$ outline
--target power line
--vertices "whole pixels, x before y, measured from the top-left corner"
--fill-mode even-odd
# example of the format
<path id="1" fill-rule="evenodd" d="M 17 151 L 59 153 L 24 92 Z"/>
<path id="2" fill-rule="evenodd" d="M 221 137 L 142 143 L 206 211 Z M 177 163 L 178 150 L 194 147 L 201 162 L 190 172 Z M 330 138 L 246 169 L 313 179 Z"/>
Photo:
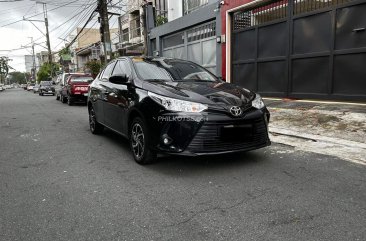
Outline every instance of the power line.
<path id="1" fill-rule="evenodd" d="M 68 5 L 72 3 L 79 1 L 77 0 L 70 2 L 63 5 L 58 6 L 58 7 L 53 8 L 47 11 L 52 11 Z M 0 26 L 0 28 L 1 28 L 17 23 L 22 21 L 25 19 L 20 19 L 22 20 L 13 21 L 15 22 L 10 23 Z M 43 12 L 38 14 L 37 14 L 27 17 L 27 19 L 43 14 Z"/>

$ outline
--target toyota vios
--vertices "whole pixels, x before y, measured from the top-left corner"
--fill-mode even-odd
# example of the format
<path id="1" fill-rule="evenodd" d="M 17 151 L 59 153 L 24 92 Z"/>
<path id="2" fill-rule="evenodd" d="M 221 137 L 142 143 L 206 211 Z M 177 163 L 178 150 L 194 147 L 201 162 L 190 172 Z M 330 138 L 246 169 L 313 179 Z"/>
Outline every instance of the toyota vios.
<path id="1" fill-rule="evenodd" d="M 165 58 L 133 58 L 123 57 L 110 62 L 99 74 L 90 86 L 88 97 L 88 105 L 90 130 L 94 134 L 99 134 L 106 127 L 128 138 L 134 158 L 139 164 L 148 164 L 156 160 L 157 153 L 192 156 L 218 154 L 253 150 L 270 145 L 268 134 L 268 124 L 270 115 L 260 96 L 244 88 L 225 82 L 218 78 L 202 67 L 194 63 L 182 60 Z"/>

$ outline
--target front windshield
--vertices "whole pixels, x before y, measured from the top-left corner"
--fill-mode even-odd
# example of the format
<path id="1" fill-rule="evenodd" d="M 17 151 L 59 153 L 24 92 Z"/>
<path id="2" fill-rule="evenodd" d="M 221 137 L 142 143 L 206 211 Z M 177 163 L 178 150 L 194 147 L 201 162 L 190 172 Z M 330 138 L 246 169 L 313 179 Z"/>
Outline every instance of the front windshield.
<path id="1" fill-rule="evenodd" d="M 46 86 L 51 85 L 51 82 L 49 81 L 43 81 L 39 84 L 42 86 Z"/>
<path id="2" fill-rule="evenodd" d="M 196 64 L 189 62 L 185 61 L 165 59 L 166 60 L 149 60 L 145 59 L 143 60 L 139 59 L 134 61 L 138 75 L 143 80 L 157 80 L 180 81 L 218 81 L 218 79 L 212 74 L 203 68 Z"/>

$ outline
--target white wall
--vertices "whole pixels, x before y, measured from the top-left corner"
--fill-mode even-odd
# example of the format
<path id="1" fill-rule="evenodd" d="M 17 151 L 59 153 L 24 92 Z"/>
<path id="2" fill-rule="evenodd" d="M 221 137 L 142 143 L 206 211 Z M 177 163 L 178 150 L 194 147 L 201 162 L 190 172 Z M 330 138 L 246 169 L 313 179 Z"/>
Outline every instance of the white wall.
<path id="1" fill-rule="evenodd" d="M 183 2 L 180 0 L 168 0 L 168 20 L 169 22 L 174 20 L 175 19 L 179 18 L 183 16 Z"/>

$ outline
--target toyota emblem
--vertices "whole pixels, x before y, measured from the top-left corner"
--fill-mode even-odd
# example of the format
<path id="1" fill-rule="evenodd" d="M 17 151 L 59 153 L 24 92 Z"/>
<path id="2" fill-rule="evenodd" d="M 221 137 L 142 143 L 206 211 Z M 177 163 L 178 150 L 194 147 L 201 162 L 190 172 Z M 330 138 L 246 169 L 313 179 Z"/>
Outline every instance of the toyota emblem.
<path id="1" fill-rule="evenodd" d="M 243 113 L 241 108 L 238 106 L 232 106 L 230 109 L 230 111 L 232 115 L 237 117 L 242 115 L 242 113 Z"/>

